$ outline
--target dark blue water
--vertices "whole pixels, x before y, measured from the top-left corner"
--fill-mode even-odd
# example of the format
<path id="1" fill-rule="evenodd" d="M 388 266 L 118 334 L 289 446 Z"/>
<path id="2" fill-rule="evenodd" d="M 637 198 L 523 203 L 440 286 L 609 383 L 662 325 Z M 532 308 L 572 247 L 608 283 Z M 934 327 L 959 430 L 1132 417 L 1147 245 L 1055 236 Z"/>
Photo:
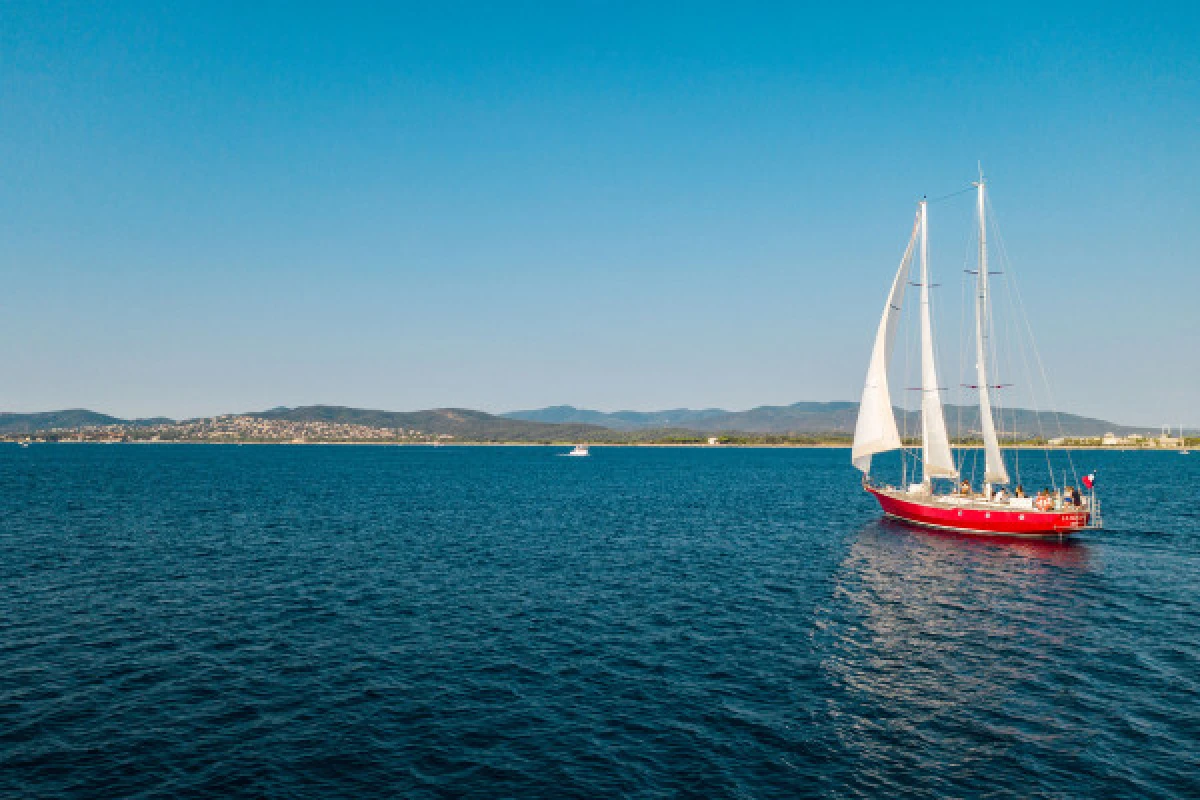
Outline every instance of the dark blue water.
<path id="1" fill-rule="evenodd" d="M 557 458 L 545 448 L 473 448 L 0 445 L 0 797 L 795 796 L 1183 797 L 1200 795 L 1200 455 L 1077 453 L 1077 463 L 1100 470 L 1108 527 L 1069 544 L 1003 544 L 916 531 L 880 521 L 842 450 L 594 449 L 590 459 Z"/>

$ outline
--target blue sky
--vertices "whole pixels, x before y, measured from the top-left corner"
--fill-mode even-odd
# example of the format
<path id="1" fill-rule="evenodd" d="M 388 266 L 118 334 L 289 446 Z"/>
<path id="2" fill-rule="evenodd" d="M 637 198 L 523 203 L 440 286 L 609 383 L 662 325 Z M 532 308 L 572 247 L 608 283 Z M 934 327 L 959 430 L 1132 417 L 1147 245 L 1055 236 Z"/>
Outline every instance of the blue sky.
<path id="1" fill-rule="evenodd" d="M 0 409 L 27 410 L 84 406 L 122 415 L 196 415 L 320 402 L 397 409 L 460 406 L 499 410 L 567 403 L 600 409 L 723 406 L 857 398 L 880 305 L 908 234 L 915 200 L 963 188 L 983 160 L 1009 255 L 1060 406 L 1121 421 L 1199 425 L 1200 273 L 1200 15 L 1193 4 L 800 6 L 796 4 L 441 3 L 409 4 L 209 3 L 168 5 L 12 3 L 0 15 L 0 344 L 6 366 Z M 971 208 L 969 194 L 930 207 L 934 270 L 945 283 L 939 305 L 957 303 Z"/>

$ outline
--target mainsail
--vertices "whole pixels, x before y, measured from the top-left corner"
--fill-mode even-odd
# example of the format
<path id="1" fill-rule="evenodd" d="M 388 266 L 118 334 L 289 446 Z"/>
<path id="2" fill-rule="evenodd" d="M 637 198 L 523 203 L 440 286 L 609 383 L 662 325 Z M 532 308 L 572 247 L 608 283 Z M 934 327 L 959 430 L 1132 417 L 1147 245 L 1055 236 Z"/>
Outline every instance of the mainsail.
<path id="1" fill-rule="evenodd" d="M 922 400 L 921 408 L 923 447 L 923 482 L 929 485 L 934 477 L 956 478 L 958 473 L 955 467 L 946 429 L 935 360 L 930 305 L 930 283 L 928 258 L 927 203 L 923 200 L 920 204 L 920 232 L 921 277 L 920 286 Z"/>
<path id="2" fill-rule="evenodd" d="M 902 443 L 897 427 L 891 400 L 887 376 L 894 340 L 920 222 L 919 215 L 914 223 L 913 232 L 896 274 L 880 320 L 860 404 L 852 450 L 853 464 L 864 473 L 869 473 L 872 455 L 900 448 Z"/>
<path id="3" fill-rule="evenodd" d="M 976 314 L 976 360 L 981 426 L 985 449 L 985 470 L 984 481 L 988 484 L 1007 484 L 1009 480 L 999 445 L 994 423 L 990 399 L 987 360 L 988 351 L 987 342 L 989 327 L 988 275 L 985 206 L 985 183 L 982 179 L 977 183 L 979 234 L 979 257 L 977 281 Z"/>

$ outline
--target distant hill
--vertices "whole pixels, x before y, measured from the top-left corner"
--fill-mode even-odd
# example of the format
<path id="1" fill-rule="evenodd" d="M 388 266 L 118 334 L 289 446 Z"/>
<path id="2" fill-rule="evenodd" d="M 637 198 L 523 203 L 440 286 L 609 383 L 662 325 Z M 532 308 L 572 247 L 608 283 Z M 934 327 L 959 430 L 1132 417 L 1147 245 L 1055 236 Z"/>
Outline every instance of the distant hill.
<path id="1" fill-rule="evenodd" d="M 298 422 L 326 422 L 414 430 L 429 434 L 447 434 L 461 440 L 474 441 L 505 441 L 522 442 L 583 440 L 601 438 L 609 431 L 605 428 L 586 424 L 556 424 L 507 418 L 473 410 L 448 408 L 409 412 L 397 412 L 322 405 L 291 408 L 280 408 L 245 414 L 250 417 Z"/>
<path id="2" fill-rule="evenodd" d="M 11 412 L 0 412 L 0 434 L 22 434 L 61 428 L 72 428 L 109 425 L 133 425 L 152 424 L 172 421 L 166 418 L 127 420 L 84 409 L 69 409 L 57 411 L 21 413 Z"/>
<path id="3" fill-rule="evenodd" d="M 763 406 L 740 412 L 720 409 L 604 412 L 561 406 L 496 415 L 468 409 L 445 408 L 410 412 L 400 412 L 320 405 L 291 408 L 280 407 L 239 416 L 300 422 L 328 422 L 407 430 L 433 435 L 449 435 L 460 441 L 563 442 L 569 441 L 622 442 L 694 437 L 713 433 L 806 436 L 835 434 L 850 437 L 854 429 L 859 404 L 848 402 L 803 402 L 785 406 Z M 1156 432 L 1067 413 L 1038 415 L 1027 409 L 1002 410 L 998 423 L 1003 433 L 1021 437 L 1098 436 L 1110 431 L 1119 434 Z M 81 408 L 48 412 L 0 414 L 0 435 L 19 435 L 51 430 L 113 425 L 139 426 L 174 422 L 166 418 L 127 420 Z M 947 405 L 946 412 L 947 427 L 952 437 L 971 437 L 979 432 L 979 416 L 977 407 Z M 919 414 L 897 409 L 897 420 L 903 432 L 914 434 L 919 430 Z"/>
<path id="4" fill-rule="evenodd" d="M 1109 431 L 1123 436 L 1135 433 L 1158 433 L 1157 429 L 1120 425 L 1109 421 L 1063 412 L 1037 412 L 1027 409 L 1002 409 L 996 412 L 996 426 L 1002 433 L 1024 438 L 1041 436 L 1048 439 L 1060 436 L 1075 437 L 1101 436 Z M 945 412 L 947 427 L 952 436 L 980 436 L 981 425 L 978 406 L 946 405 Z M 919 412 L 906 412 L 907 431 L 919 430 Z"/>
<path id="5" fill-rule="evenodd" d="M 853 432 L 858 403 L 838 402 L 824 403 L 802 402 L 787 406 L 762 406 L 750 410 L 736 412 L 719 409 L 677 409 L 644 412 L 634 411 L 600 412 L 566 406 L 555 406 L 538 410 L 509 412 L 506 417 L 547 422 L 583 422 L 626 431 L 672 427 L 709 432 L 734 431 L 771 433 L 804 432 Z"/>
<path id="6" fill-rule="evenodd" d="M 714 433 L 719 432 L 769 433 L 776 434 L 853 433 L 859 404 L 851 402 L 801 402 L 786 406 L 763 406 L 744 411 L 678 409 L 642 412 L 634 411 L 602 412 L 565 406 L 554 406 L 538 410 L 508 412 L 504 416 L 514 419 L 560 423 L 585 423 L 622 431 L 648 430 L 667 427 Z M 1021 436 L 1098 436 L 1110 431 L 1122 435 L 1148 430 L 1119 425 L 1103 420 L 1063 413 L 1044 412 L 1040 415 L 1025 409 L 1005 409 L 1002 413 L 1000 426 L 1004 432 Z M 952 434 L 968 436 L 980 430 L 978 407 L 947 405 L 945 409 L 947 425 Z M 919 413 L 896 409 L 897 420 L 903 429 L 914 432 L 919 429 Z"/>
<path id="7" fill-rule="evenodd" d="M 535 410 L 509 412 L 501 415 L 507 418 L 557 424 L 584 424 L 595 425 L 614 430 L 628 431 L 649 429 L 682 428 L 697 430 L 706 429 L 702 426 L 709 418 L 726 417 L 731 413 L 721 409 L 694 410 L 680 409 L 646 412 L 630 411 L 602 412 L 576 408 L 567 404 Z"/>

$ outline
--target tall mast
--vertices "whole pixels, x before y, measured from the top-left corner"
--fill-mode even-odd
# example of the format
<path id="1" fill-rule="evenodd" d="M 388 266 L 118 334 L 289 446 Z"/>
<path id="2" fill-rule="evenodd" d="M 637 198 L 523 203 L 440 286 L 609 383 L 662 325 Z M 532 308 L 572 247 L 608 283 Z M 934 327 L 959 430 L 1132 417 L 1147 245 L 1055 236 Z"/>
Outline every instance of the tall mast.
<path id="1" fill-rule="evenodd" d="M 995 483 L 1004 484 L 1009 482 L 995 429 L 990 398 L 990 390 L 987 366 L 989 319 L 990 305 L 988 291 L 989 278 L 987 256 L 985 201 L 985 183 L 981 171 L 980 180 L 976 183 L 979 232 L 979 247 L 975 317 L 976 362 L 981 426 L 985 449 L 984 495 L 991 495 L 991 485 Z"/>
<path id="2" fill-rule="evenodd" d="M 949 445 L 941 399 L 934 352 L 930 304 L 930 286 L 928 248 L 927 202 L 923 199 L 920 204 L 920 219 L 921 223 L 920 248 L 921 274 L 920 288 L 922 400 L 921 413 L 922 425 L 923 483 L 930 488 L 934 477 L 956 478 L 958 474 Z"/>

